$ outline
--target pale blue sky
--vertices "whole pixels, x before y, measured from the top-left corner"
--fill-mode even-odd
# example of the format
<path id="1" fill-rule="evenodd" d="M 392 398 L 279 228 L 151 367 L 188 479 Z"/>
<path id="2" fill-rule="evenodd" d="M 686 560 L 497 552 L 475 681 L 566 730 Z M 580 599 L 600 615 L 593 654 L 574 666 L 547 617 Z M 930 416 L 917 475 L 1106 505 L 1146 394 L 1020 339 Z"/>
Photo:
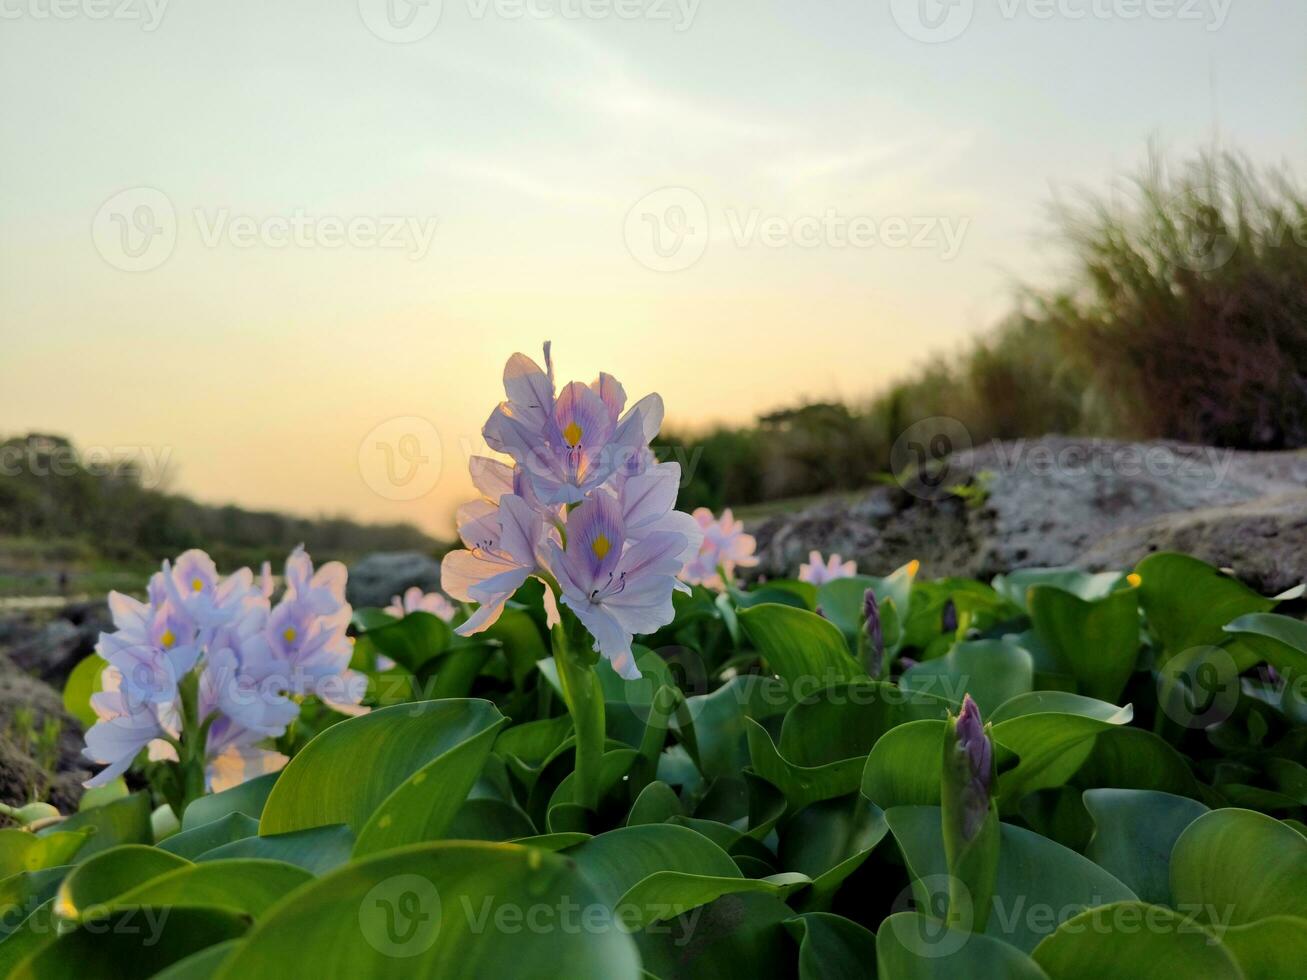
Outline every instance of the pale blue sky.
<path id="1" fill-rule="evenodd" d="M 1307 6 L 1266 0 L 976 0 L 967 29 L 943 44 L 912 38 L 916 0 L 796 2 L 701 0 L 689 18 L 662 0 L 588 0 L 600 18 L 571 17 L 582 0 L 532 0 L 539 16 L 505 17 L 522 3 L 445 0 L 438 25 L 418 41 L 387 44 L 384 0 L 343 3 L 172 0 L 153 29 L 147 0 L 112 0 L 143 19 L 93 19 L 98 0 L 60 0 L 71 19 L 46 18 L 52 0 L 0 0 L 0 430 L 53 429 L 94 445 L 167 447 L 172 485 L 210 500 L 416 521 L 441 533 L 467 485 L 461 460 L 496 398 L 503 359 L 552 336 L 561 374 L 588 380 L 601 368 L 619 375 L 633 395 L 659 389 L 674 421 L 738 420 L 803 396 L 859 396 L 990 324 L 1005 308 L 1014 279 L 1045 277 L 1053 259 L 1039 237 L 1053 188 L 1101 187 L 1142 161 L 1150 138 L 1181 156 L 1219 135 L 1257 161 L 1303 167 L 1307 138 Z M 426 495 L 396 502 L 360 478 L 358 448 L 378 422 L 405 415 L 427 417 L 441 438 L 445 466 Z M 125 272 L 96 234 L 116 235 L 113 195 L 142 186 L 161 193 L 174 210 L 175 245 L 154 268 Z M 708 234 L 683 268 L 652 269 L 635 204 L 662 187 L 686 188 L 703 204 Z M 842 246 L 824 230 L 807 246 L 796 241 L 801 223 L 827 215 L 846 231 L 852 220 L 900 217 L 923 229 L 922 247 Z M 327 232 L 284 246 L 278 228 L 296 217 L 399 221 L 393 249 L 363 239 L 335 246 Z M 231 223 L 240 218 L 254 228 L 248 245 Z M 938 12 L 965 15 L 965 0 Z M 615 9 L 651 14 L 622 21 Z"/>

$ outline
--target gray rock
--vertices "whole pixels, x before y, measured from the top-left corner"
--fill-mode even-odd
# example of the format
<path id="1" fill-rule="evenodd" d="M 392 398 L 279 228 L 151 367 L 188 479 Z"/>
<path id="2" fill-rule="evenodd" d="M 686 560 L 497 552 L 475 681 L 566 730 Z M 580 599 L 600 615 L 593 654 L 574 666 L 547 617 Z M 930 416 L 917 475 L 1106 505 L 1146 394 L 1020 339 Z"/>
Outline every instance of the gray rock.
<path id="1" fill-rule="evenodd" d="M 419 586 L 426 592 L 440 588 L 440 565 L 433 557 L 417 552 L 384 552 L 368 555 L 350 567 L 346 596 L 354 607 L 383 607 L 389 604 L 392 598 L 412 586 Z"/>
<path id="2" fill-rule="evenodd" d="M 811 548 L 856 559 L 863 572 L 881 575 L 916 557 L 930 576 L 965 575 L 986 578 L 1010 568 L 1069 565 L 1094 570 L 1129 567 L 1154 550 L 1180 550 L 1233 570 L 1250 584 L 1271 592 L 1289 588 L 1307 575 L 1307 451 L 1268 453 L 1238 452 L 1166 442 L 1139 443 L 1055 437 L 991 444 L 950 455 L 933 481 L 904 479 L 900 485 L 879 487 L 852 499 L 824 501 L 798 512 L 773 516 L 750 528 L 759 540 L 760 574 L 793 575 Z M 949 489 L 969 487 L 968 501 Z"/>
<path id="3" fill-rule="evenodd" d="M 0 801 L 13 805 L 40 799 L 51 803 L 65 813 L 74 811 L 83 791 L 81 783 L 91 775 L 91 768 L 81 754 L 83 740 L 80 725 L 64 710 L 61 695 L 47 684 L 25 673 L 6 657 L 0 654 Z M 50 718 L 57 720 L 59 733 L 44 759 L 38 736 Z"/>

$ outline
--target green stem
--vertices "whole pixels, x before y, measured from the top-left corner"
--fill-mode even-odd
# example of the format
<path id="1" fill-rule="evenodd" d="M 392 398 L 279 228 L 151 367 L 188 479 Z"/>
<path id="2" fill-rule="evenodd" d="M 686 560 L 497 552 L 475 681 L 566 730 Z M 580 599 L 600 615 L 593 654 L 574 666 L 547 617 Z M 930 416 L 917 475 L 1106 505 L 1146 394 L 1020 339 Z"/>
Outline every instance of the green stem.
<path id="1" fill-rule="evenodd" d="M 575 736 L 575 760 L 573 801 L 592 811 L 597 809 L 600 791 L 600 771 L 606 738 L 603 694 L 597 674 L 590 665 L 580 660 L 568 641 L 566 624 L 570 618 L 564 611 L 565 621 L 552 629 L 553 652 L 564 697 L 572 717 Z"/>

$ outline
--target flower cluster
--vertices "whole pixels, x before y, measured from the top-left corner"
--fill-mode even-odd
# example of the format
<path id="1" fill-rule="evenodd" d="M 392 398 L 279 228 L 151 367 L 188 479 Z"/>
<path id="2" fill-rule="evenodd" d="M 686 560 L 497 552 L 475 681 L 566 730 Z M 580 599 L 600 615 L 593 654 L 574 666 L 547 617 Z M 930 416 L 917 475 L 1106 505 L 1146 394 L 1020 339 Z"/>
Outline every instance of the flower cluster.
<path id="1" fill-rule="evenodd" d="M 857 576 L 857 564 L 852 560 L 844 561 L 838 553 L 832 554 L 829 559 L 824 559 L 819 551 L 813 550 L 809 556 L 809 561 L 800 565 L 798 580 L 819 586 L 833 580 Z"/>
<path id="2" fill-rule="evenodd" d="M 414 586 L 406 590 L 403 596 L 393 596 L 391 604 L 382 611 L 400 620 L 410 613 L 425 612 L 436 616 L 447 623 L 455 617 L 456 610 L 452 603 L 440 592 L 424 593 L 420 587 Z"/>
<path id="3" fill-rule="evenodd" d="M 725 509 L 719 519 L 715 519 L 709 509 L 700 507 L 692 515 L 703 535 L 703 540 L 697 552 L 681 571 L 681 578 L 691 584 L 701 584 L 719 591 L 734 583 L 736 568 L 756 566 L 759 560 L 754 556 L 756 545 L 755 537 L 744 532 L 743 522 L 735 519 L 730 508 Z"/>
<path id="4" fill-rule="evenodd" d="M 649 445 L 661 426 L 664 406 L 655 393 L 626 408 L 626 392 L 614 377 L 602 373 L 594 383 L 572 382 L 556 390 L 549 343 L 544 344 L 545 369 L 520 352 L 508 360 L 503 377 L 507 399 L 495 408 L 482 430 L 489 447 L 511 458 L 512 465 L 485 457 L 473 457 L 470 474 L 481 497 L 462 506 L 457 513 L 458 531 L 466 549 L 448 553 L 442 564 L 442 588 L 453 598 L 480 606 L 456 631 L 462 636 L 477 633 L 495 623 L 512 594 L 532 575 L 546 583 L 546 612 L 552 626 L 558 622 L 557 600 L 571 610 L 594 638 L 594 646 L 624 678 L 640 676 L 630 649 L 634 635 L 651 632 L 673 620 L 672 591 L 680 586 L 675 575 L 699 547 L 701 533 L 691 516 L 673 510 L 681 477 L 678 464 L 656 462 Z"/>
<path id="5" fill-rule="evenodd" d="M 222 578 L 207 553 L 190 549 L 151 577 L 145 602 L 114 592 L 108 597 L 115 631 L 101 634 L 97 650 L 108 664 L 101 677 L 102 690 L 90 699 L 99 719 L 86 734 L 86 757 L 107 766 L 85 785 L 100 786 L 125 771 L 143 747 L 154 760 L 181 761 L 178 750 L 202 738 L 197 754 L 205 761 L 207 786 L 216 791 L 284 766 L 287 757 L 260 745 L 284 733 L 301 709 L 298 698 L 312 694 L 343 713 L 359 713 L 367 678 L 348 669 L 353 647 L 346 633 L 352 610 L 345 600 L 346 568 L 335 561 L 315 571 L 311 558 L 300 546 L 286 559 L 284 596 L 273 606 L 271 580 L 266 567 L 257 584 L 248 568 Z"/>

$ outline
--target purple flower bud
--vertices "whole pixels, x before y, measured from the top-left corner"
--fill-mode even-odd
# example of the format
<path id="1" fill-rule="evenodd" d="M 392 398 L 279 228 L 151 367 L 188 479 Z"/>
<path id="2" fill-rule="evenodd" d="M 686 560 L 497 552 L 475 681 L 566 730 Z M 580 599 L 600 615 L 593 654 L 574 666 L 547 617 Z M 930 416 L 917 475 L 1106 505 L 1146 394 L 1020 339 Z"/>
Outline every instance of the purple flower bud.
<path id="1" fill-rule="evenodd" d="M 884 645 L 879 607 L 874 591 L 868 588 L 864 594 L 863 608 L 864 620 L 863 628 L 866 640 L 866 657 L 868 671 L 872 677 L 880 677 L 884 656 Z"/>
<path id="2" fill-rule="evenodd" d="M 943 632 L 949 634 L 956 633 L 958 626 L 958 618 L 956 606 L 952 598 L 949 598 L 944 605 L 941 616 L 941 624 Z"/>
<path id="3" fill-rule="evenodd" d="M 968 841 L 975 837 L 988 814 L 992 787 L 993 759 L 992 743 L 985 732 L 978 707 L 969 695 L 964 696 L 962 708 L 956 720 L 957 749 L 966 766 L 967 777 L 962 796 L 963 806 L 963 836 Z"/>

